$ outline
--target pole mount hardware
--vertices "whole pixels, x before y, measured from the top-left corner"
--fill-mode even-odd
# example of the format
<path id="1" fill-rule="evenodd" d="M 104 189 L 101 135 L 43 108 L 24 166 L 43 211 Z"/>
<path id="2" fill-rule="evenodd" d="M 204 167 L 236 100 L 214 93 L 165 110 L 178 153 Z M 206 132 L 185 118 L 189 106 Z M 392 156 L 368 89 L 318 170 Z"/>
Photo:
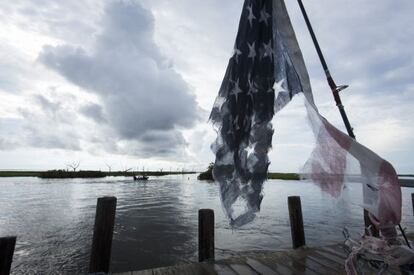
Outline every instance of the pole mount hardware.
<path id="1" fill-rule="evenodd" d="M 339 85 L 341 86 L 337 86 L 335 89 L 335 92 L 338 93 L 342 91 L 343 90 L 344 90 L 350 86 L 348 85 Z"/>

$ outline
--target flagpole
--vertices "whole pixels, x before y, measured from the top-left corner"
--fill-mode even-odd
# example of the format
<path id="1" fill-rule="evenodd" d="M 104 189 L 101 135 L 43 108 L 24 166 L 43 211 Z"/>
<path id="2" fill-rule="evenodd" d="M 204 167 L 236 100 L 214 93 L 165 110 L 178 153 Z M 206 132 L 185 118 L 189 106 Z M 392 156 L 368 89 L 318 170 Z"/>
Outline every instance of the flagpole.
<path id="1" fill-rule="evenodd" d="M 314 44 L 318 55 L 326 76 L 327 80 L 332 92 L 333 96 L 342 118 L 349 136 L 355 140 L 355 136 L 353 130 L 346 113 L 339 94 L 340 91 L 346 89 L 348 85 L 337 86 L 331 75 L 324 57 L 316 37 L 309 19 L 307 15 L 306 11 L 302 2 L 302 0 L 298 0 L 299 5 L 305 20 L 307 26 Z"/>
<path id="2" fill-rule="evenodd" d="M 330 87 L 335 101 L 346 128 L 348 134 L 352 139 L 356 139 L 353 130 L 346 113 L 340 97 L 339 92 L 347 88 L 348 85 L 337 86 L 331 75 L 328 67 L 316 37 L 309 19 L 306 11 L 302 2 L 302 0 L 298 0 L 299 5 L 305 21 L 315 47 L 319 58 L 325 73 L 329 87 Z M 371 233 L 375 236 L 379 236 L 379 233 L 373 225 L 369 217 L 368 211 L 364 208 L 364 223 L 366 228 L 371 228 Z"/>
<path id="3" fill-rule="evenodd" d="M 309 19 L 306 11 L 302 2 L 302 0 L 297 0 L 309 31 L 315 47 L 319 58 L 323 68 L 329 85 L 333 94 L 335 101 L 347 130 L 348 134 L 351 138 L 356 139 L 349 121 L 344 108 L 342 104 L 339 92 L 347 88 L 348 85 L 337 86 L 332 77 L 318 42 Z M 374 228 L 372 223 L 368 215 L 368 211 L 364 208 L 364 223 L 367 228 L 371 226 L 373 236 L 378 236 L 379 232 Z M 400 230 L 408 246 L 411 247 L 408 241 L 404 231 L 399 223 L 398 225 Z"/>

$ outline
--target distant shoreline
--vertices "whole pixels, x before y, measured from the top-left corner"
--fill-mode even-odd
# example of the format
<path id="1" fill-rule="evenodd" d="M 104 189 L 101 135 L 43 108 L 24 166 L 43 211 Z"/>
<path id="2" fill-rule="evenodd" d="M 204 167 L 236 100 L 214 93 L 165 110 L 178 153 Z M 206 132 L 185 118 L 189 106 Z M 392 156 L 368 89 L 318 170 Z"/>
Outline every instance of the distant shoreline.
<path id="1" fill-rule="evenodd" d="M 143 175 L 150 176 L 182 175 L 189 174 L 200 174 L 200 172 L 191 171 L 187 172 L 179 171 L 175 172 L 171 171 L 131 171 L 126 172 L 124 171 L 105 171 L 87 170 L 73 171 L 61 170 L 39 171 L 11 171 L 0 171 L 0 177 L 25 177 L 54 178 L 92 178 L 115 177 L 119 176 L 130 177 Z M 301 180 L 299 173 L 290 173 L 268 172 L 268 179 L 287 180 Z M 414 175 L 410 174 L 399 174 L 399 181 L 402 187 L 414 187 Z M 201 180 L 213 180 L 211 174 L 204 172 L 204 178 Z"/>
<path id="2" fill-rule="evenodd" d="M 129 171 L 128 172 L 122 171 L 111 171 L 83 170 L 77 171 L 55 170 L 50 170 L 48 171 L 0 171 L 0 177 L 28 177 L 51 178 L 100 178 L 110 176 L 122 176 L 131 177 L 139 175 L 156 176 L 174 175 L 193 174 L 198 173 L 192 171 L 188 172 L 184 172 L 180 171 L 179 172 L 167 171 Z"/>

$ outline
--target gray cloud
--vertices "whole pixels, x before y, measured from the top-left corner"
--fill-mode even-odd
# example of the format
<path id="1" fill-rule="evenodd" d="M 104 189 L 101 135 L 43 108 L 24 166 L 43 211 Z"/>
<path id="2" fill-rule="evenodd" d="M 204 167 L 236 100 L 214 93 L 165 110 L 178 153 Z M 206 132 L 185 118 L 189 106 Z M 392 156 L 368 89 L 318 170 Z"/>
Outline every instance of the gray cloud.
<path id="1" fill-rule="evenodd" d="M 87 117 L 90 118 L 95 121 L 95 122 L 100 123 L 106 122 L 106 118 L 105 120 L 103 109 L 102 106 L 99 105 L 94 103 L 90 103 L 92 104 L 85 105 L 80 108 L 80 112 Z"/>
<path id="2" fill-rule="evenodd" d="M 166 131 L 152 130 L 147 132 L 141 137 L 140 142 L 132 141 L 128 142 L 126 146 L 118 149 L 120 153 L 127 153 L 136 155 L 147 158 L 154 157 L 165 157 L 174 156 L 175 160 L 178 161 L 184 158 L 186 155 L 185 149 L 188 145 L 186 141 L 180 133 L 176 131 Z"/>
<path id="3" fill-rule="evenodd" d="M 171 65 L 169 60 L 162 55 L 153 39 L 154 27 L 154 19 L 150 11 L 146 10 L 139 4 L 119 2 L 110 4 L 105 10 L 102 33 L 96 37 L 95 46 L 91 52 L 79 47 L 64 45 L 54 47 L 46 45 L 39 57 L 40 61 L 63 76 L 68 80 L 99 96 L 106 111 L 108 123 L 114 128 L 121 139 L 130 140 L 137 140 L 147 145 L 156 144 L 159 148 L 158 153 L 163 154 L 183 145 L 183 139 L 180 129 L 192 127 L 199 118 L 200 110 L 187 84 Z M 156 142 L 161 136 L 164 142 Z M 168 131 L 163 136 L 161 131 Z"/>
<path id="4" fill-rule="evenodd" d="M 48 128 L 28 127 L 27 140 L 26 138 L 25 145 L 32 147 L 38 148 L 55 149 L 76 150 L 81 150 L 79 136 L 75 133 L 69 129 L 64 131 L 54 128 Z"/>
<path id="5" fill-rule="evenodd" d="M 55 101 L 53 102 L 44 96 L 39 94 L 35 94 L 34 97 L 35 101 L 39 104 L 44 111 L 49 112 L 53 114 L 57 114 L 56 113 L 61 107 L 61 103 Z"/>

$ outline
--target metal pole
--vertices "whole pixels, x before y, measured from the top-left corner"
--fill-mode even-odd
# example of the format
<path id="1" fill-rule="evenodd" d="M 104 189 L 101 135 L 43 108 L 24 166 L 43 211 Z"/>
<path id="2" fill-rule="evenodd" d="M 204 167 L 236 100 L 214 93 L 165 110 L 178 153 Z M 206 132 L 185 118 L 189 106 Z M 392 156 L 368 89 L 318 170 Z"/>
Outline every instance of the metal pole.
<path id="1" fill-rule="evenodd" d="M 346 113 L 340 97 L 339 92 L 347 88 L 347 85 L 337 86 L 331 75 L 328 67 L 320 47 L 314 32 L 306 11 L 302 2 L 302 0 L 298 0 L 299 5 L 305 21 L 315 47 L 319 58 L 325 73 L 329 87 L 330 87 L 335 101 L 346 128 L 348 134 L 352 139 L 356 139 L 353 129 L 350 123 Z M 374 236 L 378 236 L 379 234 L 369 218 L 368 211 L 364 209 L 364 222 L 367 229 L 370 225 L 373 232 L 372 232 Z"/>
<path id="2" fill-rule="evenodd" d="M 355 136 L 353 130 L 349 121 L 340 97 L 339 92 L 344 89 L 348 87 L 347 85 L 337 86 L 333 79 L 331 75 L 324 57 L 316 37 L 309 19 L 307 15 L 306 11 L 302 2 L 302 0 L 298 0 L 299 5 L 305 20 L 307 26 L 314 44 L 318 55 L 326 76 L 327 80 L 332 92 L 333 96 L 342 118 L 349 136 L 355 140 Z"/>
<path id="3" fill-rule="evenodd" d="M 335 101 L 340 113 L 344 123 L 349 136 L 354 139 L 356 138 L 353 132 L 353 128 L 352 128 L 347 116 L 339 94 L 340 91 L 347 88 L 347 85 L 337 86 L 333 79 L 331 75 L 324 57 L 316 37 L 309 19 L 306 11 L 302 2 L 302 0 L 298 0 L 299 5 L 308 29 L 314 44 L 319 58 L 323 68 L 329 85 L 333 94 Z M 373 225 L 370 220 L 368 215 L 368 211 L 364 209 L 364 216 L 365 226 Z M 405 238 L 407 245 L 410 247 L 409 243 L 405 236 L 405 234 L 400 224 L 398 224 L 401 231 Z M 379 236 L 378 231 L 374 231 L 374 236 Z"/>

